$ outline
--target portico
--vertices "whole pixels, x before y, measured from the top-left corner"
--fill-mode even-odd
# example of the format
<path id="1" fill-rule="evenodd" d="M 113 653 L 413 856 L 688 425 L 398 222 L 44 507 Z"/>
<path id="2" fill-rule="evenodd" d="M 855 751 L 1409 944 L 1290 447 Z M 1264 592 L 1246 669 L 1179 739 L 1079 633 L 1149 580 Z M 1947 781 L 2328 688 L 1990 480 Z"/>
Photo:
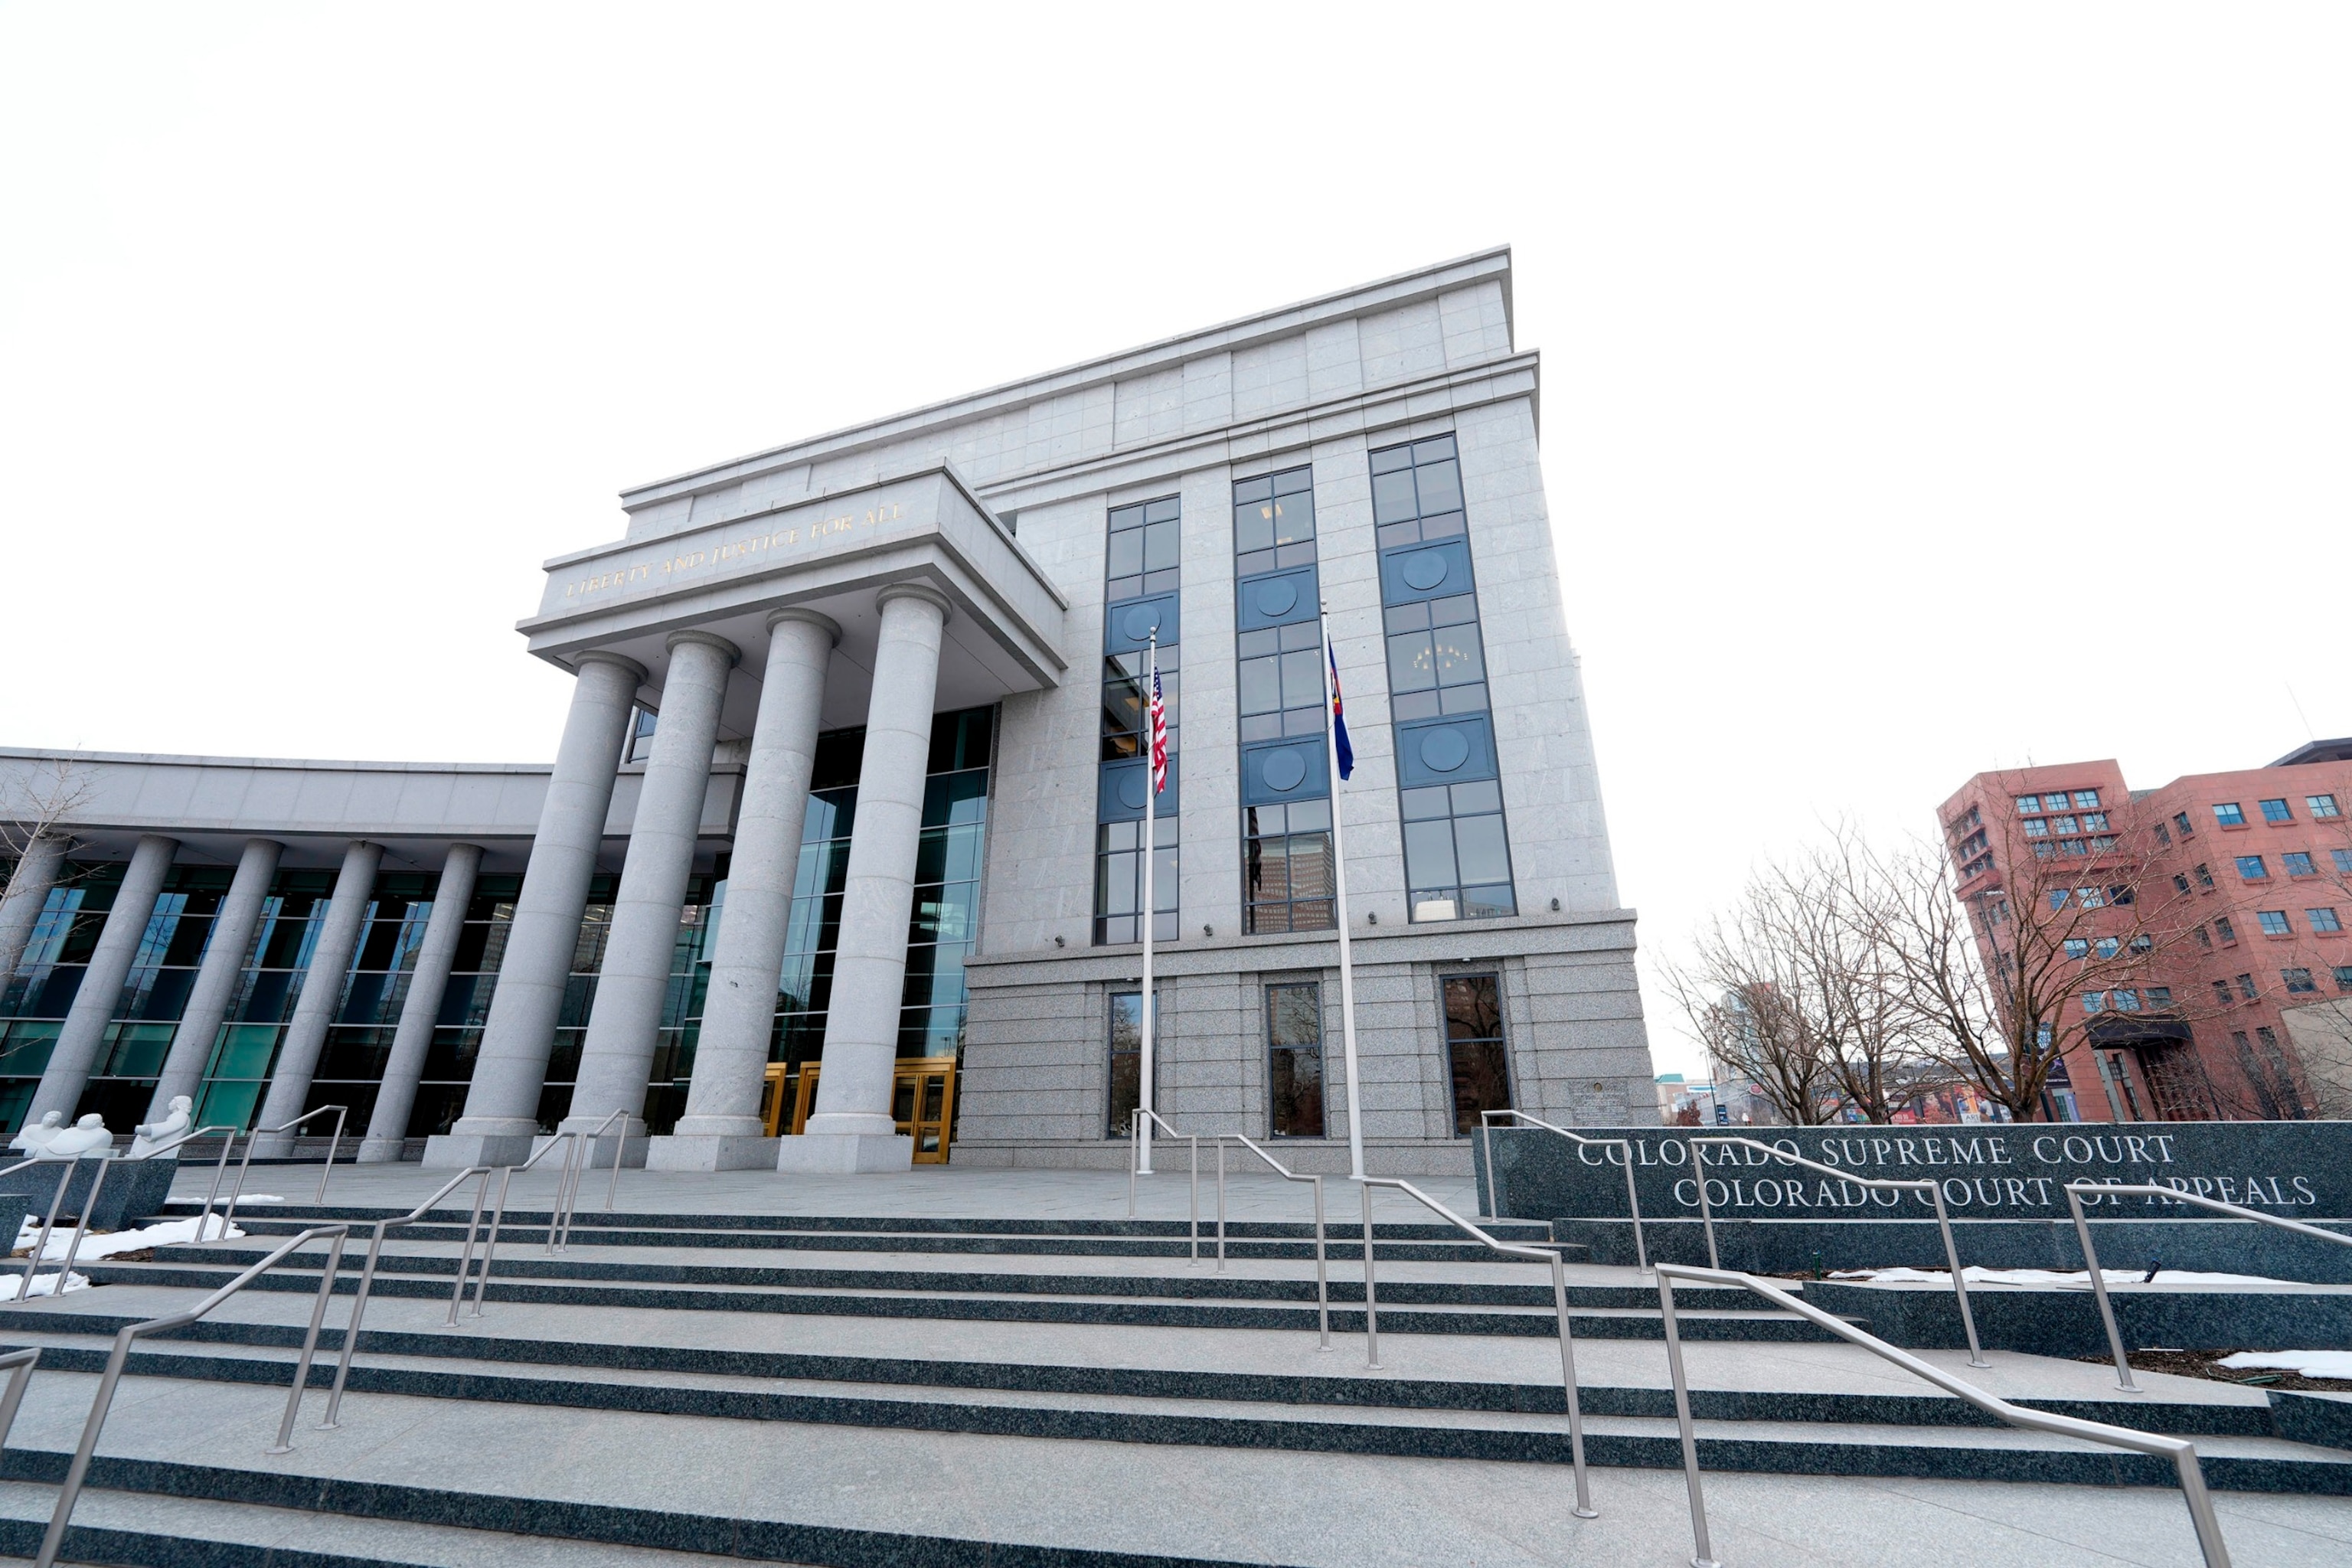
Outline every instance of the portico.
<path id="1" fill-rule="evenodd" d="M 721 922 L 686 1113 L 668 1135 L 624 1146 L 620 1158 L 665 1169 L 901 1170 L 910 1163 L 912 1141 L 895 1131 L 890 1098 L 932 715 L 1060 684 L 1063 595 L 952 468 L 940 466 L 551 561 L 540 614 L 520 623 L 533 653 L 579 675 L 463 1116 L 425 1151 L 427 1164 L 450 1167 L 520 1159 L 540 1133 L 539 1099 L 631 707 L 657 714 L 569 1111 L 560 1129 L 584 1132 L 641 1111 L 717 745 L 749 743 Z M 864 723 L 866 748 L 815 1112 L 799 1138 L 768 1138 L 760 1112 L 793 880 L 818 732 Z"/>

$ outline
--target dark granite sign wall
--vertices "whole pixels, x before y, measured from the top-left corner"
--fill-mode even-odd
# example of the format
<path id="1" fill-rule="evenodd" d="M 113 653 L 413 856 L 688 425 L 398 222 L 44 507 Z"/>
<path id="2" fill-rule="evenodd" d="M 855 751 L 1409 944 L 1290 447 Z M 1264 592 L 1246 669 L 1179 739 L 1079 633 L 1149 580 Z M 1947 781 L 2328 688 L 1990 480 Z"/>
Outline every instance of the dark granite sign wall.
<path id="1" fill-rule="evenodd" d="M 1629 1139 L 1643 1216 L 1666 1217 L 1697 1214 L 1696 1156 L 1706 1173 L 1708 1203 L 1718 1216 L 1729 1218 L 1927 1217 L 1934 1210 L 1925 1193 L 1876 1191 L 1792 1165 L 1744 1144 L 1692 1148 L 1727 1135 L 1745 1137 L 1864 1178 L 1935 1179 L 1954 1217 L 2050 1218 L 2066 1215 L 2063 1184 L 2156 1184 L 2303 1220 L 2352 1216 L 2352 1121 L 2088 1124 L 2020 1123 L 1893 1127 L 1579 1129 L 1585 1136 Z M 1491 1138 L 1502 1206 L 1486 1211 L 1517 1218 L 1623 1218 L 1626 1209 L 1622 1150 L 1580 1145 L 1539 1129 L 1496 1129 Z M 2094 1215 L 2189 1215 L 2207 1212 L 2157 1198 L 2116 1197 L 2085 1204 Z M 1486 1140 L 1473 1138 L 1483 1198 L 1488 1198 Z"/>

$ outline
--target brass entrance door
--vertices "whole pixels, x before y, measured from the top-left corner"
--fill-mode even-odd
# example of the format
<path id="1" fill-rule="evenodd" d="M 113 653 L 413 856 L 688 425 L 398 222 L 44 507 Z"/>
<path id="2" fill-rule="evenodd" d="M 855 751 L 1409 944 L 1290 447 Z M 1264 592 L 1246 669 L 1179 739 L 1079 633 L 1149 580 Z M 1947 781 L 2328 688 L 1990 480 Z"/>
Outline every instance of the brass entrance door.
<path id="1" fill-rule="evenodd" d="M 899 1132 L 912 1137 L 914 1163 L 948 1163 L 954 1108 L 956 1058 L 943 1057 L 897 1059 L 894 1072 L 892 1114 Z M 822 1064 L 812 1060 L 793 1071 L 784 1063 L 768 1065 L 763 1112 L 771 1136 L 782 1131 L 801 1135 L 814 1109 Z M 783 1115 L 789 1100 L 789 1121 Z"/>

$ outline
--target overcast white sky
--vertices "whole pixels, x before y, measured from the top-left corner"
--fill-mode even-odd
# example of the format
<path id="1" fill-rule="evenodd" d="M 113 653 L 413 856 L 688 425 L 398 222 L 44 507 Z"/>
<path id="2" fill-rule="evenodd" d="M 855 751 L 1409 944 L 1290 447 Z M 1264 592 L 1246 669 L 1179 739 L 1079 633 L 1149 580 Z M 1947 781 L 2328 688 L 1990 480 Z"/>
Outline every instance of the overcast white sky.
<path id="1" fill-rule="evenodd" d="M 1843 813 L 1907 831 L 1969 773 L 1993 765 L 2116 755 L 2135 784 L 2270 761 L 2308 733 L 2352 733 L 2346 594 L 2352 339 L 2352 11 L 2339 5 L 1080 7 L 404 5 L 0 7 L 0 743 L 235 754 L 502 761 L 551 756 L 569 680 L 524 657 L 510 625 L 535 604 L 543 557 L 616 536 L 623 486 L 1484 247 L 1514 245 L 1518 343 L 1545 353 L 1542 437 L 1570 616 L 1591 697 L 1622 884 L 1652 955 L 1673 950 L 1764 854 Z M 1662 1071 L 1693 1056 L 1654 985 L 1647 994 Z"/>

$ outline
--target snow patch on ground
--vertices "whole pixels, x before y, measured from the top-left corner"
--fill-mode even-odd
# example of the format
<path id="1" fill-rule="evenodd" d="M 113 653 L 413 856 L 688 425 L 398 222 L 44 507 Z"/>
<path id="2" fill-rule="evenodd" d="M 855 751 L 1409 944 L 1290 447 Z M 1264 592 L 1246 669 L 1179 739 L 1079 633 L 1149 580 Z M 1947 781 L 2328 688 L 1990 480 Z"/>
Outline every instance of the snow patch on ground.
<path id="1" fill-rule="evenodd" d="M 239 1227 L 228 1226 L 224 1237 L 223 1218 L 218 1214 L 205 1219 L 194 1218 L 168 1221 L 118 1233 L 95 1233 L 84 1235 L 75 1260 L 98 1260 L 118 1254 L 167 1245 L 189 1245 L 197 1241 L 243 1237 L 247 1234 Z M 42 1261 L 60 1261 L 66 1257 L 72 1241 L 71 1227 L 61 1224 L 52 1230 Z M 18 1249 L 29 1249 L 39 1237 L 40 1221 L 28 1218 L 19 1232 L 16 1245 Z"/>
<path id="2" fill-rule="evenodd" d="M 38 1298 L 58 1293 L 58 1274 L 39 1274 L 32 1280 L 29 1291 L 24 1291 L 21 1273 L 0 1280 L 0 1300 L 15 1300 L 27 1297 Z M 69 1276 L 64 1288 L 68 1292 L 90 1288 L 90 1282 L 86 1276 L 77 1272 Z"/>
<path id="3" fill-rule="evenodd" d="M 1963 1271 L 1967 1284 L 2090 1289 L 2088 1270 L 2066 1272 L 2038 1269 L 2000 1269 L 1969 1266 Z M 1838 1271 L 1830 1276 L 1832 1279 L 1875 1283 L 1919 1283 L 1949 1287 L 1948 1271 L 1893 1268 L 1874 1269 Z M 2155 1283 L 2177 1285 L 2267 1285 L 2285 1283 L 2263 1277 L 2166 1268 L 2158 1271 Z M 2146 1269 L 2102 1269 L 2103 1281 L 2110 1288 L 2142 1284 Z"/>
<path id="4" fill-rule="evenodd" d="M 2217 1365 L 2231 1369 L 2263 1369 L 2289 1371 L 2309 1377 L 2352 1381 L 2352 1351 L 2296 1351 L 2272 1352 L 2239 1352 L 2219 1360 Z"/>

